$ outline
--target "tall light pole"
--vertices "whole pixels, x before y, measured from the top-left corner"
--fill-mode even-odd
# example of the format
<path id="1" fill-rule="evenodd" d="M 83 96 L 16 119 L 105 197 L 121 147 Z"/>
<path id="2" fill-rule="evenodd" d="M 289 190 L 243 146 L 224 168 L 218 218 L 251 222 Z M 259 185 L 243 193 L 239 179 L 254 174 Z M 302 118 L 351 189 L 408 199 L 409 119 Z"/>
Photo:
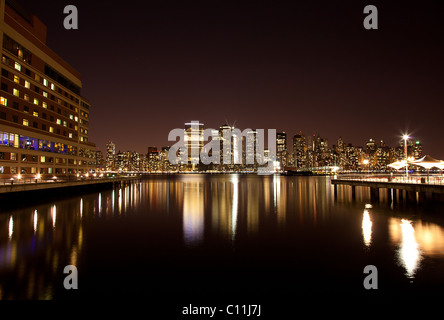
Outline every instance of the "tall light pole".
<path id="1" fill-rule="evenodd" d="M 403 134 L 404 144 L 405 159 L 406 163 L 406 178 L 408 178 L 408 162 L 407 145 L 407 141 L 409 138 L 409 136 L 405 134 L 404 136 Z"/>

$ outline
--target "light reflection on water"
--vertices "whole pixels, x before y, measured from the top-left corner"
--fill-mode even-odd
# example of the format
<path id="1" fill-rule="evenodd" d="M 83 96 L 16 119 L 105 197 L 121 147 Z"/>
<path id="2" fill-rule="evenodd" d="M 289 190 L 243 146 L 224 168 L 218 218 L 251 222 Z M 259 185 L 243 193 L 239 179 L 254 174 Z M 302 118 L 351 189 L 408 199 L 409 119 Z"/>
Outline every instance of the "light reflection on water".
<path id="1" fill-rule="evenodd" d="M 370 215 L 368 209 L 364 209 L 363 222 L 362 220 L 363 237 L 364 243 L 368 248 L 371 244 L 372 226 L 372 222 L 370 218 Z"/>
<path id="2" fill-rule="evenodd" d="M 384 261 L 390 261 L 389 253 L 396 257 L 395 263 L 404 269 L 406 278 L 413 280 L 422 269 L 424 260 L 436 258 L 439 264 L 444 260 L 444 229 L 442 224 L 410 217 L 402 208 L 394 209 L 392 204 L 388 207 L 371 205 L 369 193 L 363 189 L 357 189 L 353 196 L 347 188 L 339 188 L 336 199 L 328 178 L 319 177 L 250 176 L 238 175 L 187 175 L 183 176 L 155 176 L 143 181 L 99 192 L 45 204 L 0 213 L 0 298 L 49 299 L 54 297 L 57 281 L 63 278 L 62 268 L 67 264 L 89 266 L 85 250 L 98 247 L 106 250 L 107 241 L 115 237 L 114 232 L 134 236 L 135 241 L 142 241 L 144 234 L 137 229 L 125 230 L 128 221 L 135 221 L 142 226 L 147 216 L 154 219 L 149 222 L 165 233 L 181 232 L 177 236 L 184 251 L 211 245 L 211 239 L 226 241 L 235 249 L 239 243 L 257 250 L 255 239 L 267 239 L 270 247 L 276 246 L 276 253 L 284 262 L 286 256 L 309 263 L 318 248 L 327 247 L 336 252 L 352 243 L 361 244 L 361 250 L 353 252 L 362 260 L 379 248 L 394 248 L 384 255 Z M 103 233 L 99 244 L 88 241 L 98 229 L 108 227 L 107 221 L 111 223 L 113 232 Z M 142 250 L 134 255 L 149 256 L 150 248 L 146 243 L 133 242 L 129 244 Z M 286 252 L 279 247 L 279 243 L 300 246 Z M 329 260 L 319 256 L 317 261 L 322 261 L 328 266 Z M 178 229 L 171 228 L 170 222 L 180 224 Z"/>

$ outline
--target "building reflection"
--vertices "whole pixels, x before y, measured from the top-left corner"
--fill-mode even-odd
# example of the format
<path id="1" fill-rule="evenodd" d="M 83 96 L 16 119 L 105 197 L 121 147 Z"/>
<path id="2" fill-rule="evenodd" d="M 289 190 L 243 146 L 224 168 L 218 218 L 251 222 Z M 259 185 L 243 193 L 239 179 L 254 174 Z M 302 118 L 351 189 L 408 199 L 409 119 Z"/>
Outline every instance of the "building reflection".
<path id="1" fill-rule="evenodd" d="M 232 203 L 232 207 L 231 218 L 232 216 L 231 223 L 231 232 L 232 239 L 233 241 L 235 237 L 237 232 L 238 208 L 239 208 L 239 177 L 236 175 L 234 175 L 231 180 L 232 184 L 233 184 Z"/>
<path id="2" fill-rule="evenodd" d="M 240 180 L 238 175 L 232 175 L 229 180 L 217 180 L 212 182 L 210 186 L 211 204 L 211 223 L 213 232 L 220 234 L 225 238 L 234 241 L 237 233 L 239 214 L 239 205 L 240 191 L 239 186 Z"/>
<path id="3" fill-rule="evenodd" d="M 0 215 L 0 274 L 0 299 L 52 299 L 54 292 L 54 285 L 62 273 L 63 266 L 70 264 L 78 265 L 83 248 L 83 230 L 80 217 L 80 199 L 75 198 L 52 204 L 41 205 L 32 209 L 27 208 L 14 211 L 11 215 Z"/>
<path id="4" fill-rule="evenodd" d="M 204 202 L 203 181 L 190 181 L 183 183 L 183 231 L 185 244 L 189 246 L 195 246 L 201 243 L 203 239 L 204 225 Z"/>

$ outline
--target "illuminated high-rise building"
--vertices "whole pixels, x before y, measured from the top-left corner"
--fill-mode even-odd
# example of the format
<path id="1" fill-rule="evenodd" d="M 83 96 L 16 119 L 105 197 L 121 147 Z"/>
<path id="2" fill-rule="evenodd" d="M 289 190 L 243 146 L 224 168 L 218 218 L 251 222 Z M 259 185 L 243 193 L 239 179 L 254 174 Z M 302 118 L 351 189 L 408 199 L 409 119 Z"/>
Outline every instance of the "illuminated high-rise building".
<path id="1" fill-rule="evenodd" d="M 204 124 L 197 121 L 192 121 L 189 123 L 185 123 L 184 141 L 188 154 L 188 163 L 189 167 L 193 170 L 197 170 L 200 162 L 200 153 L 204 145 Z"/>
<path id="2" fill-rule="evenodd" d="M 280 163 L 280 167 L 283 168 L 288 165 L 287 164 L 287 144 L 286 133 L 284 132 L 277 132 L 276 135 L 276 151 L 277 159 Z"/>
<path id="3" fill-rule="evenodd" d="M 301 168 L 306 166 L 306 154 L 307 146 L 305 136 L 301 133 L 293 136 L 293 156 L 294 166 L 298 168 Z"/>
<path id="4" fill-rule="evenodd" d="M 252 166 L 256 169 L 258 161 L 258 152 L 257 147 L 258 143 L 257 138 L 257 131 L 255 130 L 250 130 L 252 129 L 248 130 L 246 134 L 245 147 L 245 164 L 248 166 Z"/>
<path id="5" fill-rule="evenodd" d="M 415 141 L 415 142 L 412 147 L 413 151 L 412 149 L 413 157 L 416 159 L 420 159 L 423 155 L 422 149 L 422 145 L 420 141 Z"/>
<path id="6" fill-rule="evenodd" d="M 116 168 L 116 162 L 115 164 L 116 158 L 116 151 L 115 144 L 111 141 L 107 143 L 106 148 L 106 153 L 105 166 L 107 171 L 114 171 Z"/>
<path id="7" fill-rule="evenodd" d="M 45 175 L 70 175 L 85 173 L 95 168 L 95 145 L 89 141 L 90 102 L 81 95 L 82 82 L 80 74 L 46 45 L 47 27 L 37 17 L 26 12 L 13 0 L 0 0 L 0 43 L 2 59 L 1 68 L 0 113 L 0 178 L 14 178 L 19 175 L 23 177 L 34 177 L 39 174 L 43 179 Z"/>

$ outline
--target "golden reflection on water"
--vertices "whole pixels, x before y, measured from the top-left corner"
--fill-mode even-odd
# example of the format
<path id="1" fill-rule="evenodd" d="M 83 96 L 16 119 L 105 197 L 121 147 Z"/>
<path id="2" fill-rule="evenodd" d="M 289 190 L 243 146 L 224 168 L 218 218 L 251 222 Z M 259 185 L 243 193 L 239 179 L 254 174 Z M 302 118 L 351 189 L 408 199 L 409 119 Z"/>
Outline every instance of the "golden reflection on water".
<path id="1" fill-rule="evenodd" d="M 389 225 L 389 231 L 392 242 L 398 245 L 397 254 L 398 263 L 403 266 L 407 277 L 413 278 L 420 267 L 421 262 L 425 256 L 444 255 L 444 228 L 438 225 L 421 221 L 422 220 L 412 221 L 406 219 L 394 218 L 390 218 Z"/>
<path id="2" fill-rule="evenodd" d="M 186 244 L 191 246 L 200 244 L 203 239 L 204 225 L 204 202 L 203 181 L 197 181 L 195 182 L 184 182 L 183 193 L 183 225 L 184 239 Z"/>

